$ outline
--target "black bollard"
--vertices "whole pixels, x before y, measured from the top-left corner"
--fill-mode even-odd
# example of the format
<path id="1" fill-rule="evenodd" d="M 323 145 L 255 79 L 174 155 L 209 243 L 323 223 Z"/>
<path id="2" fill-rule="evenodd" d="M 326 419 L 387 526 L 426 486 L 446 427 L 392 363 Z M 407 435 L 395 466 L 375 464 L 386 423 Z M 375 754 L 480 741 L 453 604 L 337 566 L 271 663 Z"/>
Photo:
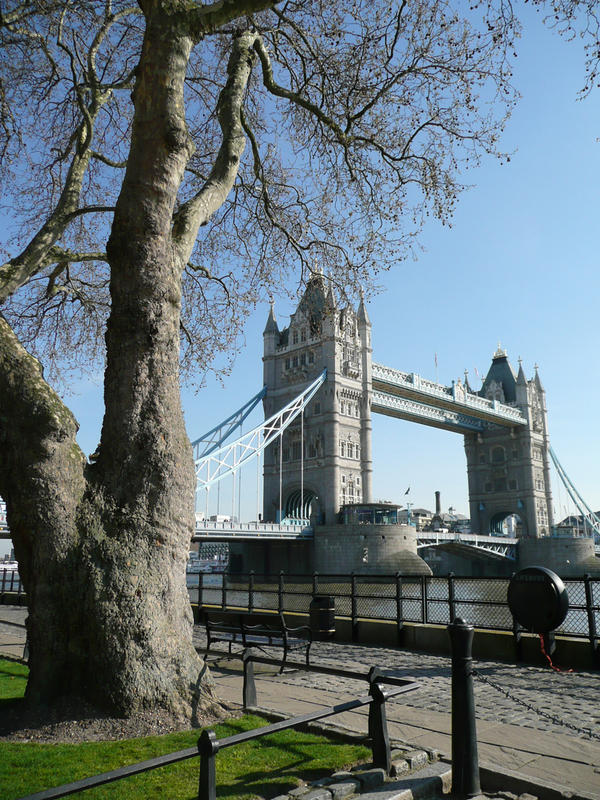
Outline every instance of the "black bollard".
<path id="1" fill-rule="evenodd" d="M 448 627 L 451 649 L 452 667 L 452 797 L 456 800 L 465 800 L 481 795 L 479 772 L 473 685 L 473 673 L 471 652 L 474 629 L 461 618 L 457 618 Z"/>

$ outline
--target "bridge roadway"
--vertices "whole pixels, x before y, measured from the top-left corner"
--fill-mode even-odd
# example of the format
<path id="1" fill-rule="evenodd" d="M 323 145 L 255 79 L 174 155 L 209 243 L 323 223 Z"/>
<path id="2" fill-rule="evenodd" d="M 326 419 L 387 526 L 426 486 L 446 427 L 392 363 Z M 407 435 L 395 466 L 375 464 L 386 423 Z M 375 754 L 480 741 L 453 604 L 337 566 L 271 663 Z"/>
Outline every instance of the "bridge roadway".
<path id="1" fill-rule="evenodd" d="M 253 522 L 245 523 L 208 521 L 197 520 L 193 542 L 216 541 L 226 542 L 230 541 L 283 540 L 311 540 L 314 536 L 313 528 L 309 525 Z M 518 539 L 514 538 L 452 532 L 422 531 L 418 533 L 417 544 L 418 549 L 423 547 L 450 544 L 457 544 L 486 551 L 490 554 L 503 558 L 514 559 Z"/>
<path id="2" fill-rule="evenodd" d="M 222 542 L 237 541 L 294 540 L 292 541 L 311 540 L 314 536 L 313 528 L 309 525 L 254 522 L 243 523 L 207 521 L 198 520 L 193 538 L 194 542 L 211 541 Z M 435 532 L 419 532 L 417 548 L 448 543 L 460 544 L 485 550 L 502 557 L 514 558 L 514 548 L 519 540 L 506 537 L 483 536 L 474 534 Z M 5 523 L 0 523 L 0 539 L 10 539 L 10 531 Z"/>

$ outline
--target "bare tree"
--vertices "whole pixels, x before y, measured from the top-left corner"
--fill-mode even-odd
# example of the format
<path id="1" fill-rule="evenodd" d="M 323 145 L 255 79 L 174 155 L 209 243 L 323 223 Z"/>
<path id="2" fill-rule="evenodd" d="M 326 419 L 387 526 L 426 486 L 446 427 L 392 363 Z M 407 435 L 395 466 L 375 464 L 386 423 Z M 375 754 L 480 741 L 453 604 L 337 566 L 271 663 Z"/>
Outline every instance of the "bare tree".
<path id="1" fill-rule="evenodd" d="M 586 61 L 585 72 L 585 82 L 581 90 L 581 96 L 585 97 L 594 89 L 600 87 L 600 6 L 597 0 L 533 0 L 533 4 L 542 13 L 545 23 L 559 33 L 568 40 L 576 39 L 583 41 Z"/>
<path id="2" fill-rule="evenodd" d="M 159 705 L 184 716 L 213 703 L 208 673 L 192 647 L 190 610 L 183 576 L 193 525 L 194 470 L 180 405 L 180 368 L 207 370 L 215 353 L 231 348 L 248 308 L 277 289 L 309 278 L 317 263 L 339 287 L 356 287 L 410 254 L 428 214 L 448 223 L 462 184 L 461 169 L 496 151 L 499 132 L 514 100 L 507 61 L 515 24 L 500 2 L 462 16 L 450 1 L 324 3 L 319 0 L 222 0 L 204 5 L 186 0 L 140 0 L 139 7 L 120 0 L 4 2 L 1 19 L 0 101 L 5 209 L 13 222 L 0 271 L 0 482 L 29 603 L 30 698 L 47 700 L 70 693 L 124 714 Z M 105 412 L 99 448 L 89 463 L 76 444 L 77 422 L 44 377 L 39 358 L 55 373 L 59 367 L 105 362 Z"/>

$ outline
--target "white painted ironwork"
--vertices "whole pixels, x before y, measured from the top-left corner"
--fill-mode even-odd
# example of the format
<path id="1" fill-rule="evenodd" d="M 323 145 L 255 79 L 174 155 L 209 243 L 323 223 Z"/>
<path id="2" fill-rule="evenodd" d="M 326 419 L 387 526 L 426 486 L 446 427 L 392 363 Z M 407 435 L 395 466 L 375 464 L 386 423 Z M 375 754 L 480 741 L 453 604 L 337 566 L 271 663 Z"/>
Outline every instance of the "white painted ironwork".
<path id="1" fill-rule="evenodd" d="M 454 431 L 482 431 L 484 427 L 483 420 L 444 408 L 437 408 L 417 401 L 375 390 L 373 390 L 371 407 L 373 412 L 387 414 L 401 418 L 412 420 L 416 419 L 434 426 Z"/>
<path id="2" fill-rule="evenodd" d="M 407 373 L 373 362 L 372 369 L 372 378 L 375 388 L 386 394 L 385 387 L 377 384 L 386 384 L 391 387 L 409 394 L 411 398 L 437 408 L 447 408 L 458 413 L 469 415 L 469 411 L 480 419 L 497 424 L 507 425 L 527 425 L 527 420 L 518 408 L 481 397 L 456 386 L 448 387 L 429 381 L 414 373 Z"/>
<path id="3" fill-rule="evenodd" d="M 577 508 L 582 515 L 585 523 L 592 529 L 594 538 L 597 544 L 600 544 L 600 517 L 590 508 L 574 485 L 559 461 L 552 447 L 549 450 L 550 455 L 558 474 L 569 495 Z"/>
<path id="4" fill-rule="evenodd" d="M 326 369 L 302 393 L 271 417 L 230 444 L 225 445 L 195 461 L 197 484 L 197 491 L 202 488 L 207 490 L 213 485 L 230 475 L 255 458 L 268 446 L 281 436 L 285 430 L 303 410 L 326 380 Z"/>
<path id="5" fill-rule="evenodd" d="M 10 538 L 10 532 L 8 528 L 6 517 L 6 504 L 0 498 L 0 538 Z"/>
<path id="6" fill-rule="evenodd" d="M 313 529 L 308 520 L 285 520 L 281 523 L 250 522 L 249 523 L 204 521 L 197 520 L 195 533 L 191 540 L 200 541 L 220 539 L 235 539 L 239 540 L 246 539 L 270 539 L 303 540 L 312 539 L 314 534 Z"/>
<path id="7" fill-rule="evenodd" d="M 417 549 L 449 543 L 455 543 L 495 553 L 512 560 L 516 559 L 516 547 L 519 541 L 517 538 L 492 536 L 457 532 L 431 531 L 420 531 L 417 535 Z"/>
<path id="8" fill-rule="evenodd" d="M 267 388 L 265 385 L 258 393 L 233 414 L 225 420 L 205 434 L 192 442 L 194 460 L 197 461 L 213 452 L 223 445 L 226 440 L 231 436 L 233 432 L 238 429 L 256 406 L 266 395 Z"/>

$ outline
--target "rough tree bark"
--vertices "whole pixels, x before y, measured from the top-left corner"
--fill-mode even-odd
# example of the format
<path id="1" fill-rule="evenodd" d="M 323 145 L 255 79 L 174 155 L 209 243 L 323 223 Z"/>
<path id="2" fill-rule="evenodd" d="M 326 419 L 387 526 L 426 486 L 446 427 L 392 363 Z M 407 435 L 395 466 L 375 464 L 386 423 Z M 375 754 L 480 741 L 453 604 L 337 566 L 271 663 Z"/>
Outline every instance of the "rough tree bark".
<path id="1" fill-rule="evenodd" d="M 234 236 L 251 267 L 248 286 L 273 286 L 281 272 L 266 270 L 265 261 L 292 253 L 307 270 L 315 247 L 342 278 L 360 275 L 378 255 L 407 200 L 406 185 L 420 186 L 426 198 L 414 207 L 415 224 L 431 202 L 441 219 L 452 208 L 458 189 L 454 148 L 465 145 L 466 153 L 495 152 L 496 126 L 481 112 L 474 131 L 472 88 L 485 83 L 488 72 L 501 88 L 508 81 L 504 56 L 494 57 L 502 21 L 486 26 L 484 50 L 478 31 L 467 29 L 439 3 L 385 4 L 295 4 L 280 10 L 276 0 L 138 0 L 138 6 L 113 13 L 111 3 L 83 4 L 97 15 L 99 26 L 85 64 L 79 60 L 79 44 L 96 23 L 76 16 L 71 33 L 61 40 L 66 10 L 79 11 L 77 3 L 31 5 L 37 13 L 50 15 L 43 52 L 49 60 L 43 70 L 52 108 L 55 76 L 54 50 L 63 53 L 76 108 L 64 117 L 76 121 L 60 163 L 72 160 L 50 216 L 21 253 L 0 267 L 0 457 L 0 487 L 29 603 L 30 677 L 27 692 L 32 700 L 48 702 L 66 695 L 79 696 L 119 715 L 159 706 L 187 718 L 216 708 L 210 675 L 192 645 L 192 618 L 185 582 L 185 565 L 193 528 L 194 468 L 180 403 L 179 362 L 182 277 L 195 250 L 199 228 L 231 201 L 236 210 Z M 101 246 L 72 253 L 72 245 L 88 239 L 67 230 L 78 214 L 112 210 L 114 204 L 95 206 L 107 184 L 88 175 L 92 158 L 112 162 L 94 149 L 94 130 L 101 129 L 100 143 L 116 142 L 121 164 L 119 124 L 113 141 L 103 111 L 113 91 L 129 91 L 142 29 L 137 24 L 109 34 L 117 20 L 142 12 L 146 21 L 135 77 L 130 148 L 106 252 L 110 273 L 110 310 L 106 332 L 105 413 L 98 452 L 89 464 L 76 444 L 77 422 L 44 379 L 40 363 L 27 353 L 14 331 L 28 334 L 29 304 L 34 302 L 43 322 L 47 300 L 59 291 L 87 308 L 88 271 L 69 276 L 69 264 L 105 259 Z M 193 61 L 189 77 L 198 97 L 206 89 L 207 122 L 193 124 L 208 137 L 191 165 L 193 146 L 185 120 L 184 87 L 191 51 L 212 33 L 219 35 L 202 70 Z M 281 132 L 270 119 L 277 109 L 262 93 L 290 104 L 277 117 L 307 157 L 299 175 L 309 182 L 307 198 L 268 151 Z M 0 25 L 18 58 L 40 37 L 25 2 L 0 18 Z M 91 278 L 92 303 L 106 304 L 103 269 Z M 220 69 L 221 41 L 228 46 L 227 80 L 213 82 L 212 65 Z M 215 223 L 204 260 L 220 252 L 221 222 Z M 247 137 L 253 146 L 243 180 L 237 180 Z M 106 66 L 117 43 L 126 50 L 113 72 Z M 361 209 L 360 235 L 346 204 Z M 338 243 L 334 220 L 344 225 L 345 244 Z M 95 69 L 95 60 L 103 36 L 110 39 Z M 0 128 L 12 119 L 0 101 Z M 18 291 L 24 299 L 16 311 L 9 306 Z M 264 155 L 256 136 L 265 128 Z M 249 81 L 255 67 L 263 83 Z M 221 86 L 213 117 L 213 91 Z M 326 183 L 313 170 L 325 169 Z M 210 265 L 196 267 L 210 277 Z M 196 178 L 185 182 L 186 167 Z M 260 250 L 256 268 L 251 253 Z M 202 287 L 190 297 L 205 297 Z"/>
<path id="2" fill-rule="evenodd" d="M 180 403 L 179 374 L 179 328 L 182 264 L 171 239 L 171 223 L 178 190 L 191 149 L 184 116 L 183 85 L 192 38 L 167 16 L 157 12 L 149 17 L 134 93 L 135 112 L 129 160 L 107 249 L 111 272 L 111 312 L 106 335 L 105 414 L 99 451 L 95 463 L 87 465 L 75 441 L 77 423 L 43 378 L 39 363 L 24 351 L 4 319 L 0 319 L 0 438 L 5 457 L 0 468 L 0 492 L 7 502 L 9 521 L 30 604 L 29 633 L 32 670 L 28 686 L 29 697 L 46 700 L 66 694 L 80 695 L 122 715 L 157 705 L 186 718 L 215 706 L 209 674 L 191 643 L 192 617 L 185 582 L 185 568 L 193 526 L 194 467 Z M 19 406 L 22 425 L 14 427 L 10 409 Z"/>

